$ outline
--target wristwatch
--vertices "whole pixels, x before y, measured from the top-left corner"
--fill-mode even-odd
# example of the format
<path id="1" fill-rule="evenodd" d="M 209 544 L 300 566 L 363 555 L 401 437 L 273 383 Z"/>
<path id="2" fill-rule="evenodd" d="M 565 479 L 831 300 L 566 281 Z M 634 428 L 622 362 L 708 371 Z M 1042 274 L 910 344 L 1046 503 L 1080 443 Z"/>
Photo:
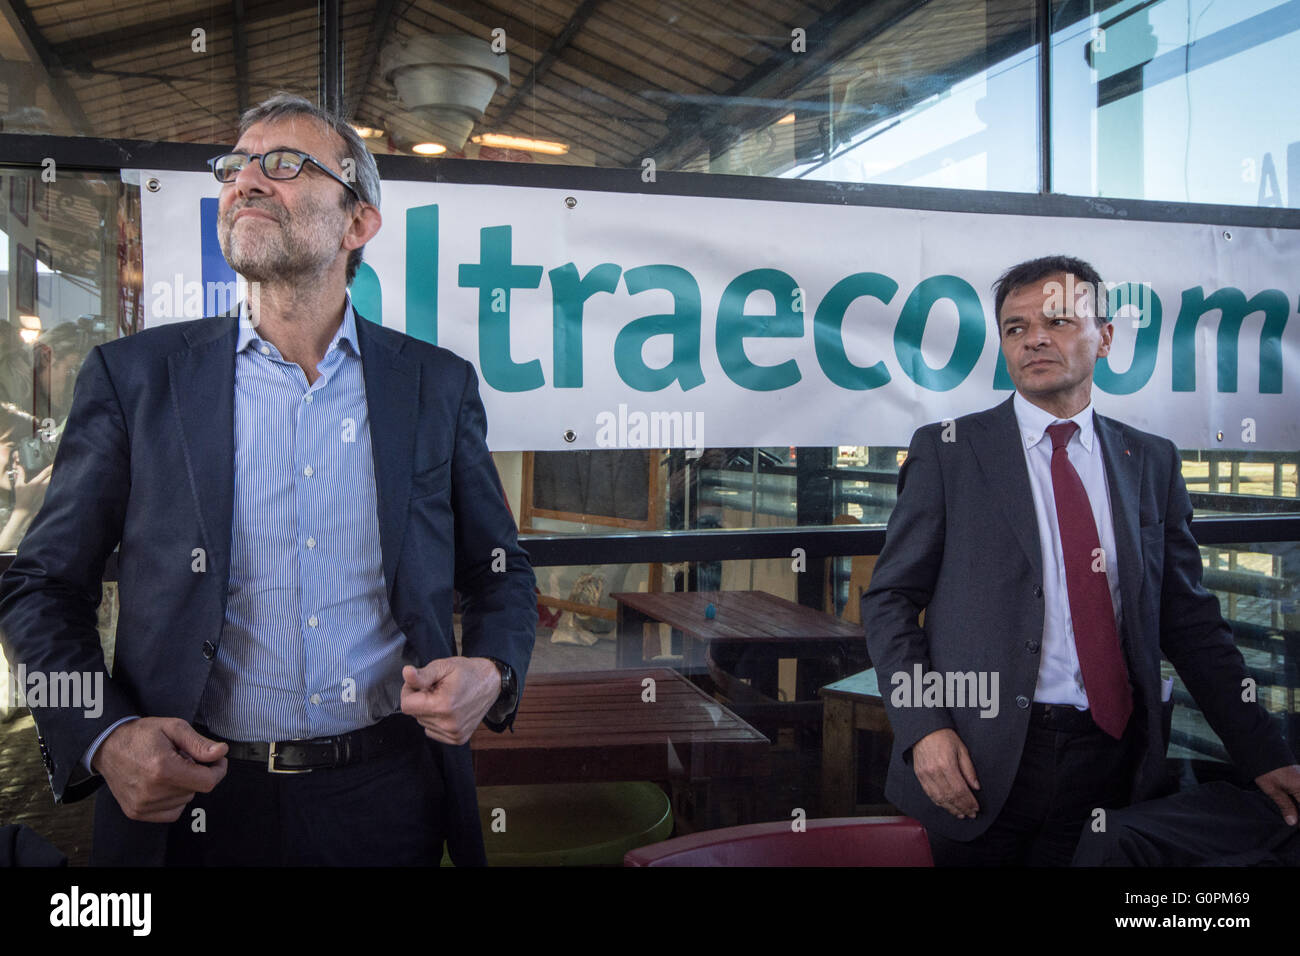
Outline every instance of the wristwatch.
<path id="1" fill-rule="evenodd" d="M 514 709 L 518 694 L 518 685 L 515 673 L 512 667 L 499 659 L 488 657 L 496 666 L 501 676 L 501 691 L 492 709 L 499 712 L 503 710 L 508 713 Z"/>

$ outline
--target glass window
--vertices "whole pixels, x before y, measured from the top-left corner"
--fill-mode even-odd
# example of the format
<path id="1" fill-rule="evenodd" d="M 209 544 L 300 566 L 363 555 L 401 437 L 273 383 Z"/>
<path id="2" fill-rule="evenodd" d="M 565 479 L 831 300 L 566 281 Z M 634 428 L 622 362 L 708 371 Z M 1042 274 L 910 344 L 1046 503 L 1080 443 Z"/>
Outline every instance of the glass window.
<path id="1" fill-rule="evenodd" d="M 1219 597 L 1222 614 L 1231 626 L 1236 644 L 1245 659 L 1253 685 L 1242 692 L 1253 696 L 1276 720 L 1293 750 L 1300 730 L 1300 689 L 1296 685 L 1296 662 L 1300 649 L 1300 612 L 1296 602 L 1297 584 L 1300 579 L 1300 542 L 1246 543 L 1201 549 L 1204 566 L 1204 585 Z M 1169 757 L 1214 763 L 1228 763 L 1228 755 L 1180 680 L 1174 681 L 1174 710 Z M 1171 665 L 1164 663 L 1166 676 L 1173 676 Z"/>
<path id="2" fill-rule="evenodd" d="M 1125 0 L 1087 4 L 1053 3 L 1051 72 L 1053 191 L 1082 195 L 1185 202 L 1294 207 L 1300 204 L 1295 176 L 1300 175 L 1300 117 L 1293 107 L 1291 67 L 1300 51 L 1300 19 L 1295 4 L 1279 0 L 1240 0 L 1231 4 L 1175 0 Z M 1092 13 L 1077 16 L 1083 5 Z"/>
<path id="3" fill-rule="evenodd" d="M 125 186 L 117 177 L 61 170 L 49 180 L 38 170 L 6 169 L 0 175 L 0 253 L 7 265 L 7 290 L 0 319 L 0 452 L 5 464 L 0 476 L 0 551 L 14 551 L 43 500 L 70 406 L 75 378 L 88 351 L 96 345 L 140 327 L 139 282 L 140 259 L 138 188 Z"/>

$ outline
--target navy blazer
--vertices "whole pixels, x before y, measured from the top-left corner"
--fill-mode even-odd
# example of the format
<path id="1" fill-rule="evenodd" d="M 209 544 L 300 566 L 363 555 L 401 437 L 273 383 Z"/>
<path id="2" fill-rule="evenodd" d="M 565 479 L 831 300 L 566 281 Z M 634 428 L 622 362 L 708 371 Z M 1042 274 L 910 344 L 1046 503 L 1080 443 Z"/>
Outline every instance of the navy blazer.
<path id="1" fill-rule="evenodd" d="M 105 672 L 102 715 L 89 720 L 80 708 L 42 707 L 33 710 L 55 800 L 79 800 L 104 783 L 79 767 L 86 749 L 110 724 L 130 714 L 193 720 L 223 631 L 229 575 L 234 483 L 234 397 L 237 315 L 160 326 L 97 346 L 89 352 L 81 370 L 46 497 L 0 587 L 0 621 L 10 658 L 36 672 Z M 535 581 L 485 442 L 486 421 L 472 364 L 445 350 L 357 316 L 356 320 L 373 448 L 383 572 L 393 617 L 423 662 L 458 654 L 452 626 L 453 588 L 461 594 L 463 654 L 499 658 L 514 668 L 522 688 L 535 637 Z M 485 863 L 469 747 L 428 741 L 444 774 L 449 848 L 457 863 Z M 129 821 L 104 786 L 96 806 L 94 863 L 131 865 L 163 863 L 168 825 Z M 105 563 L 117 546 L 120 607 L 112 677 L 107 675 L 95 622 Z M 496 548 L 505 556 L 505 572 L 492 570 Z"/>
<path id="2" fill-rule="evenodd" d="M 1036 684 L 1044 622 L 1042 558 L 1028 470 L 1012 398 L 994 408 L 956 419 L 950 441 L 944 441 L 940 423 L 916 431 L 898 480 L 898 502 L 889 520 L 886 542 L 861 601 L 861 619 L 894 736 L 885 794 L 892 803 L 941 835 L 961 842 L 980 836 L 1002 809 L 1019 765 Z M 1160 654 L 1168 658 L 1240 769 L 1252 777 L 1294 762 L 1278 728 L 1259 704 L 1243 700 L 1244 661 L 1220 612 L 1218 599 L 1202 587 L 1202 560 L 1189 526 L 1193 514 L 1174 443 L 1093 413 L 1108 481 L 1122 599 L 1120 637 L 1134 691 L 1134 723 L 1140 746 L 1129 798 L 1139 801 L 1160 794 L 1169 732 L 1161 699 Z M 941 728 L 954 728 L 968 749 L 981 789 L 974 792 L 981 810 L 974 819 L 959 820 L 929 800 L 911 767 L 911 747 L 924 736 Z M 998 716 L 982 718 L 978 707 L 893 706 L 891 674 L 912 674 L 918 662 L 924 671 L 998 673 Z"/>

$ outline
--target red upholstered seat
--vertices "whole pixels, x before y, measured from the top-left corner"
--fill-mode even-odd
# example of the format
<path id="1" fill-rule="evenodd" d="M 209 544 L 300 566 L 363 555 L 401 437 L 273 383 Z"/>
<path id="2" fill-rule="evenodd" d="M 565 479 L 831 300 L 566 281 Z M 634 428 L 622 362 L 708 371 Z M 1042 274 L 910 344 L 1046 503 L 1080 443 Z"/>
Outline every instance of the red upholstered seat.
<path id="1" fill-rule="evenodd" d="M 831 818 L 807 821 L 804 832 L 793 831 L 791 822 L 780 821 L 700 832 L 635 849 L 624 856 L 624 866 L 934 866 L 924 827 L 914 819 L 904 816 Z"/>

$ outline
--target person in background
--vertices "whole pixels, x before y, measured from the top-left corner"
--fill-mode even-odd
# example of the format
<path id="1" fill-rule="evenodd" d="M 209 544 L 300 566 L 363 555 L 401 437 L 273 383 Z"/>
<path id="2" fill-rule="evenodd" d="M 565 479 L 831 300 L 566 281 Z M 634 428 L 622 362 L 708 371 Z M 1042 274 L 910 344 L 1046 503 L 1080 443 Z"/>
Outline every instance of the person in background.
<path id="1" fill-rule="evenodd" d="M 1164 785 L 1170 702 L 1160 672 L 1161 653 L 1170 660 L 1235 762 L 1273 804 L 1276 829 L 1295 827 L 1300 799 L 1300 768 L 1268 711 L 1240 691 L 1249 674 L 1216 598 L 1202 586 L 1202 558 L 1190 528 L 1192 512 L 1175 444 L 1094 412 L 1092 394 L 1094 366 L 1110 349 L 1114 327 L 1107 317 L 1105 288 L 1095 268 L 1075 257 L 1049 256 L 1014 265 L 995 284 L 995 315 L 1002 353 L 1016 392 L 998 407 L 917 430 L 899 475 L 898 498 L 862 609 L 862 620 L 895 737 L 885 793 L 891 802 L 925 824 L 937 865 L 1068 865 L 1084 827 L 1099 811 L 1158 796 Z M 989 702 L 900 692 L 911 682 L 955 688 L 955 676 L 970 674 L 996 690 Z"/>

